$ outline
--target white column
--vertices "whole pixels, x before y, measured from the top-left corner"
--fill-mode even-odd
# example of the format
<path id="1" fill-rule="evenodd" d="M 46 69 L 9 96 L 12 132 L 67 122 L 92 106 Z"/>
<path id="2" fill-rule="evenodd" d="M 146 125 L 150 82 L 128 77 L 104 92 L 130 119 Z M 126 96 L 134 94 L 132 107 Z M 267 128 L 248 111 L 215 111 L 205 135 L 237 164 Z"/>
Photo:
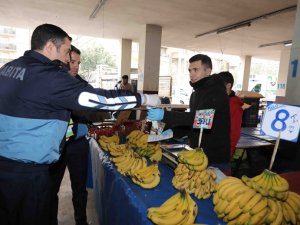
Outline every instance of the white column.
<path id="1" fill-rule="evenodd" d="M 248 55 L 243 57 L 243 67 L 242 65 L 243 74 L 242 91 L 248 91 L 249 81 L 250 72 L 251 64 L 251 58 L 253 57 Z"/>
<path id="2" fill-rule="evenodd" d="M 158 93 L 159 83 L 160 59 L 161 41 L 162 27 L 157 25 L 146 24 L 145 27 L 145 31 L 142 35 L 140 39 L 139 46 L 139 50 L 138 83 L 138 90 L 147 93 Z"/>
<path id="3" fill-rule="evenodd" d="M 121 76 L 123 75 L 127 75 L 130 76 L 131 70 L 131 58 L 132 44 L 132 40 L 126 39 L 122 39 L 121 42 Z"/>
<path id="4" fill-rule="evenodd" d="M 289 69 L 287 81 L 286 98 L 286 103 L 289 104 L 296 105 L 300 105 L 300 61 L 299 63 L 300 57 L 300 7 L 297 8 L 296 19 L 294 32 L 293 43 L 291 49 L 291 51 Z M 297 3 L 298 6 L 300 5 L 300 0 L 298 0 Z"/>
<path id="5" fill-rule="evenodd" d="M 283 46 L 281 51 L 280 60 L 279 70 L 278 74 L 277 85 L 276 98 L 276 102 L 282 102 L 285 97 L 286 94 L 287 78 L 289 68 L 290 60 L 291 48 L 289 47 Z"/>

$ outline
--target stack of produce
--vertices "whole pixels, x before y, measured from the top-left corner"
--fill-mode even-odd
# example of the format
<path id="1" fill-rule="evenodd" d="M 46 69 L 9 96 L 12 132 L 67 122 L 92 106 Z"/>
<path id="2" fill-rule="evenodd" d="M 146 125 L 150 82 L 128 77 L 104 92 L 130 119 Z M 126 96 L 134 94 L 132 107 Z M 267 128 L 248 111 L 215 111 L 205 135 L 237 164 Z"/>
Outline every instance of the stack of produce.
<path id="1" fill-rule="evenodd" d="M 220 219 L 221 218 L 228 224 L 295 224 L 300 224 L 300 196 L 297 194 L 288 190 L 289 187 L 287 181 L 277 174 L 267 170 L 266 170 L 261 174 L 252 178 L 250 178 L 243 176 L 242 180 L 234 177 L 228 177 L 222 180 L 217 186 L 217 191 L 214 195 L 213 201 L 214 205 L 214 209 Z"/>
<path id="2" fill-rule="evenodd" d="M 99 137 L 98 141 L 101 146 L 102 149 L 106 151 L 108 151 L 108 146 L 110 143 L 114 143 L 119 144 L 119 139 L 118 135 L 114 134 L 112 136 L 108 136 L 104 135 L 99 136 Z"/>
<path id="3" fill-rule="evenodd" d="M 132 180 L 135 183 L 144 188 L 148 189 L 156 187 L 160 182 L 160 173 L 157 164 L 152 164 L 152 165 L 144 167 L 140 169 L 133 170 L 131 174 Z"/>
<path id="4" fill-rule="evenodd" d="M 126 148 L 121 152 L 123 153 L 120 154 L 110 158 L 112 162 L 114 162 L 117 168 L 118 172 L 125 176 L 127 175 L 131 176 L 134 172 L 136 170 L 143 169 L 141 168 L 147 167 L 147 162 L 145 158 L 143 157 L 141 157 L 130 149 Z"/>
<path id="5" fill-rule="evenodd" d="M 152 220 L 152 222 L 159 225 L 161 224 L 176 225 L 183 224 L 187 225 L 189 224 L 193 224 L 197 215 L 198 211 L 197 205 L 190 196 L 187 192 L 183 191 L 184 192 L 179 192 L 167 200 L 159 207 L 153 207 L 148 209 L 148 218 Z"/>
<path id="6" fill-rule="evenodd" d="M 183 151 L 178 154 L 178 159 L 180 163 L 176 166 L 178 167 L 174 170 L 175 174 L 172 180 L 173 186 L 179 190 L 184 189 L 189 193 L 194 193 L 198 199 L 205 199 L 210 197 L 215 190 L 216 182 L 215 183 L 216 175 L 213 169 L 207 168 L 208 162 L 207 157 L 201 148 L 197 148 L 189 151 Z"/>
<path id="7" fill-rule="evenodd" d="M 162 156 L 162 152 L 161 147 L 159 143 L 148 143 L 148 137 L 149 135 L 139 130 L 133 130 L 127 137 L 127 143 L 130 148 L 131 148 L 140 155 L 142 156 L 149 157 L 151 161 L 155 161 L 157 162 L 161 160 Z"/>

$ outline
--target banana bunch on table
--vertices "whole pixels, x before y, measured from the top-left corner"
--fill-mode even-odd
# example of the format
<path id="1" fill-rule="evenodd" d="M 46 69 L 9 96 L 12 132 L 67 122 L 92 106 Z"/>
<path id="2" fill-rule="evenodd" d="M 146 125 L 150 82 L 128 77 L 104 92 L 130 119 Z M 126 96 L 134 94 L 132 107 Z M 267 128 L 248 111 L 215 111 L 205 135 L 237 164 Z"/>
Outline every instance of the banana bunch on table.
<path id="1" fill-rule="evenodd" d="M 98 142 L 103 150 L 108 151 L 108 146 L 110 143 L 114 143 L 119 144 L 119 136 L 116 134 L 115 134 L 111 136 L 102 135 L 99 137 Z"/>
<path id="2" fill-rule="evenodd" d="M 127 143 L 130 148 L 131 148 L 140 155 L 143 156 L 150 158 L 151 161 L 153 161 L 157 162 L 161 160 L 162 156 L 162 152 L 161 147 L 159 143 L 148 143 L 148 138 L 149 134 L 145 134 L 145 133 L 139 130 L 133 130 L 127 137 Z"/>
<path id="3" fill-rule="evenodd" d="M 282 186 L 278 182 L 275 190 L 281 190 L 285 192 L 285 197 L 280 196 L 278 199 L 276 195 L 263 193 L 260 192 L 261 188 L 256 189 L 260 184 L 254 184 L 258 178 L 250 178 L 246 179 L 245 176 L 242 180 L 234 177 L 227 177 L 218 183 L 216 188 L 217 190 L 213 197 L 214 211 L 217 213 L 218 217 L 223 219 L 228 225 L 245 224 L 295 224 L 300 224 L 300 196 L 293 192 L 286 190 L 286 184 L 283 180 Z M 273 174 L 270 176 L 280 176 L 277 174 Z M 262 173 L 270 173 L 268 171 Z"/>
<path id="4" fill-rule="evenodd" d="M 207 168 L 207 169 L 200 171 L 190 170 L 185 164 L 181 163 L 179 163 L 174 171 L 175 174 L 172 180 L 172 183 L 175 188 L 179 190 L 185 189 L 189 194 L 194 193 L 197 198 L 200 199 L 206 199 L 210 197 L 211 195 L 215 190 L 216 185 L 215 178 L 216 180 L 216 175 L 212 168 Z"/>
<path id="5" fill-rule="evenodd" d="M 195 148 L 195 149 L 187 151 L 183 151 L 179 153 L 178 154 L 178 161 L 186 165 L 187 168 L 191 170 L 197 171 L 201 171 L 206 169 L 208 164 L 208 159 L 202 148 Z"/>
<path id="6" fill-rule="evenodd" d="M 171 197 L 162 204 L 161 206 L 148 208 L 148 217 L 154 224 L 163 225 L 163 224 L 167 225 L 186 225 L 193 224 L 198 212 L 198 208 L 195 202 L 187 192 L 183 191 L 184 192 L 179 192 Z"/>
<path id="7" fill-rule="evenodd" d="M 247 186 L 251 187 L 264 196 L 275 198 L 279 200 L 286 200 L 288 196 L 289 185 L 287 181 L 283 178 L 277 174 L 273 172 L 268 170 L 264 170 L 261 174 L 252 178 L 248 178 L 247 176 L 242 176 L 242 180 L 246 183 Z"/>
<path id="8" fill-rule="evenodd" d="M 189 193 L 194 193 L 198 199 L 208 199 L 215 190 L 216 182 L 216 175 L 213 169 L 207 168 L 208 162 L 207 156 L 201 148 L 197 148 L 189 151 L 183 151 L 178 154 L 178 159 L 179 163 L 174 171 L 175 174 L 172 180 L 173 186 L 179 190 L 184 189 Z"/>
<path id="9" fill-rule="evenodd" d="M 133 182 L 144 188 L 148 189 L 156 187 L 160 182 L 160 173 L 158 167 L 158 166 L 156 163 L 149 166 L 143 167 L 143 168 L 132 171 L 131 175 L 132 179 Z"/>
<path id="10" fill-rule="evenodd" d="M 122 153 L 123 154 L 118 155 L 115 157 L 111 157 L 110 160 L 115 163 L 116 166 L 118 171 L 119 172 L 123 175 L 125 176 L 127 175 L 131 176 L 137 170 L 147 167 L 147 162 L 145 158 L 143 157 L 141 157 L 133 151 L 131 149 L 125 148 Z"/>

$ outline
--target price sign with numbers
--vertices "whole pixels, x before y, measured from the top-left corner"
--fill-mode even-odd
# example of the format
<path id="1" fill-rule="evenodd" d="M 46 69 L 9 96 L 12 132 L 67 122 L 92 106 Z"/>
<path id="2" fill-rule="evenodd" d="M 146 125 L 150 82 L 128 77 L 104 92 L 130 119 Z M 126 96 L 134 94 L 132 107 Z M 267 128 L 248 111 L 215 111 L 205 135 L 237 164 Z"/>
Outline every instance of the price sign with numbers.
<path id="1" fill-rule="evenodd" d="M 297 142 L 299 134 L 300 126 L 300 107 L 288 105 L 280 104 L 272 104 L 266 107 L 261 127 L 261 131 L 266 134 L 274 137 L 278 137 L 280 131 L 280 138 L 288 141 Z"/>
<path id="2" fill-rule="evenodd" d="M 214 109 L 207 109 L 203 110 L 197 110 L 195 116 L 193 126 L 193 128 L 200 128 L 207 129 L 211 129 L 213 122 L 214 115 L 215 111 Z"/>

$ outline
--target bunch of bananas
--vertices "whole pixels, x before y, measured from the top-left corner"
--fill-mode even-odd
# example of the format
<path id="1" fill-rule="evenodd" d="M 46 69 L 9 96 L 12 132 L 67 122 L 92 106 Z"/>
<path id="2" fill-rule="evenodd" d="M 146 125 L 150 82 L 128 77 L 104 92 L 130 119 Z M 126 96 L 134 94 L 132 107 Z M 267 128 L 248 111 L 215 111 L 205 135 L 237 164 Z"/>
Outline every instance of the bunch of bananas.
<path id="1" fill-rule="evenodd" d="M 140 155 L 143 156 L 149 157 L 151 161 L 155 161 L 157 162 L 161 160 L 162 156 L 162 152 L 161 147 L 159 143 L 148 143 L 148 137 L 149 135 L 139 130 L 133 130 L 127 137 L 127 143 L 130 148 L 131 148 Z"/>
<path id="2" fill-rule="evenodd" d="M 115 156 L 117 157 L 111 158 L 113 157 L 110 158 L 112 162 L 114 162 L 117 168 L 118 172 L 125 176 L 127 175 L 131 176 L 137 170 L 139 170 L 145 167 L 147 167 L 147 162 L 145 158 L 143 157 L 141 157 L 130 149 L 126 148 L 125 148 L 122 153 L 122 154 Z"/>
<path id="3" fill-rule="evenodd" d="M 284 189 L 287 196 L 284 201 L 283 198 L 279 199 L 270 195 L 263 195 L 256 189 L 257 185 L 253 184 L 255 180 L 244 182 L 243 180 L 233 177 L 227 177 L 218 183 L 217 187 L 217 191 L 214 195 L 213 199 L 214 207 L 214 211 L 217 213 L 218 217 L 223 219 L 228 225 L 245 224 L 294 224 L 300 224 L 300 196 L 297 194 Z"/>
<path id="4" fill-rule="evenodd" d="M 153 223 L 160 225 L 166 224 L 171 225 L 175 225 L 179 224 L 184 225 L 193 224 L 197 215 L 198 211 L 197 204 L 193 200 L 189 194 L 184 191 L 183 192 L 179 192 L 167 200 L 159 207 L 153 207 L 148 209 L 148 218 L 152 220 Z"/>
<path id="5" fill-rule="evenodd" d="M 158 166 L 156 163 L 149 166 L 146 166 L 140 169 L 133 170 L 131 174 L 132 180 L 134 183 L 139 185 L 144 188 L 148 189 L 156 187 L 160 182 L 160 173 L 158 167 Z"/>
<path id="6" fill-rule="evenodd" d="M 181 190 L 181 189 L 185 189 L 189 194 L 194 193 L 197 198 L 200 199 L 206 199 L 210 197 L 211 195 L 215 190 L 216 185 L 215 178 L 216 180 L 216 175 L 214 171 L 212 171 L 214 170 L 209 168 L 201 171 L 190 170 L 185 164 L 181 163 L 179 163 L 174 171 L 176 173 L 175 174 L 172 180 L 172 183 L 175 188 Z"/>
<path id="7" fill-rule="evenodd" d="M 195 148 L 195 149 L 188 151 L 183 151 L 178 154 L 178 161 L 185 164 L 190 170 L 201 171 L 206 169 L 208 164 L 208 159 L 202 148 Z"/>
<path id="8" fill-rule="evenodd" d="M 252 178 L 248 178 L 247 176 L 242 176 L 242 179 L 246 185 L 254 189 L 258 192 L 262 194 L 263 196 L 275 198 L 279 200 L 286 200 L 288 196 L 289 185 L 287 181 L 283 178 L 277 174 L 273 172 L 268 170 L 264 170 L 261 174 Z"/>
<path id="9" fill-rule="evenodd" d="M 110 143 L 114 143 L 119 144 L 119 139 L 118 135 L 115 134 L 109 137 L 105 135 L 101 135 L 98 140 L 98 142 L 102 148 L 103 150 L 108 151 L 108 146 Z"/>
<path id="10" fill-rule="evenodd" d="M 127 147 L 126 148 L 126 144 L 117 144 L 114 142 L 110 142 L 112 143 L 107 144 L 107 150 L 111 155 L 115 157 L 122 156 L 124 153 Z"/>

